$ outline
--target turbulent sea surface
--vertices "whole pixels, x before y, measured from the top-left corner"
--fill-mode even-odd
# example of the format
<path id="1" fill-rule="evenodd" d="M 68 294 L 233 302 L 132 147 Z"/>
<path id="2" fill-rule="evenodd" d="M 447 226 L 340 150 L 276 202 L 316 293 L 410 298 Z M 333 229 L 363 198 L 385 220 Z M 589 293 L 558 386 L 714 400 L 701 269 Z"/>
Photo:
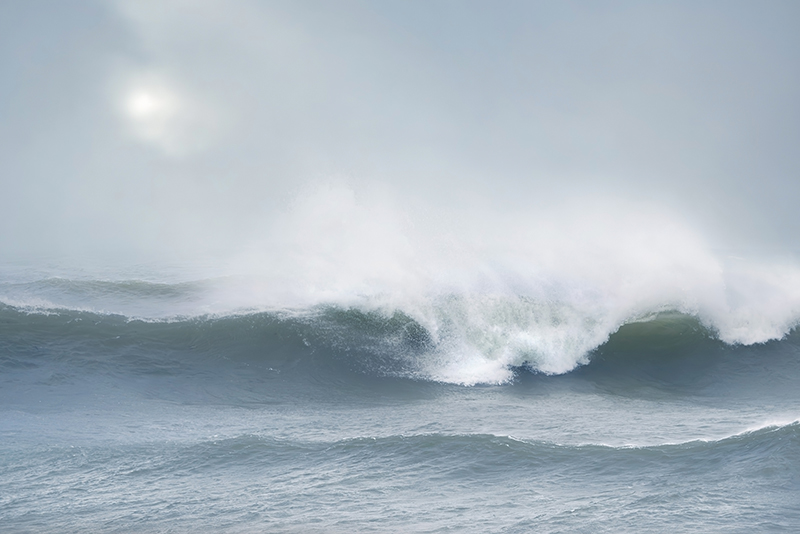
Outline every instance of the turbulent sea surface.
<path id="1" fill-rule="evenodd" d="M 800 528 L 800 344 L 791 314 L 781 319 L 777 334 L 746 340 L 743 328 L 764 329 L 757 321 L 739 321 L 735 335 L 701 306 L 653 306 L 618 315 L 571 298 L 500 292 L 441 292 L 410 304 L 376 296 L 289 306 L 255 306 L 244 297 L 231 305 L 222 296 L 247 293 L 251 280 L 170 281 L 50 276 L 19 272 L 6 275 L 0 286 L 0 519 L 4 532 L 790 532 Z"/>

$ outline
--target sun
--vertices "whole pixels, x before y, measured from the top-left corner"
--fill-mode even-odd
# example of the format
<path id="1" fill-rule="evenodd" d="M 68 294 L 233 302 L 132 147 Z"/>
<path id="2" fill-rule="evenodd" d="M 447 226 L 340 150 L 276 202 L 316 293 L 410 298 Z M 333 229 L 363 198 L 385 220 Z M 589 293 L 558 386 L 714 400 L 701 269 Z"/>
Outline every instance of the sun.
<path id="1" fill-rule="evenodd" d="M 138 121 L 146 121 L 163 119 L 167 118 L 175 112 L 176 105 L 173 97 L 165 92 L 161 91 L 142 89 L 131 92 L 126 101 L 126 111 L 131 118 Z"/>

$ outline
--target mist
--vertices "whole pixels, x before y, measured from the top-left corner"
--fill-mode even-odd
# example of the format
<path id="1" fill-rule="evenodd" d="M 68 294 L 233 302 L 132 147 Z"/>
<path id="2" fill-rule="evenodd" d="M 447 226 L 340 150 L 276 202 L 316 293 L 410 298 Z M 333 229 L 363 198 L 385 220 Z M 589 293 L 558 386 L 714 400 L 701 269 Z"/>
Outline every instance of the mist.
<path id="1" fill-rule="evenodd" d="M 581 3 L 385 2 L 46 2 L 6 3 L 0 10 L 2 65 L 0 142 L 0 248 L 6 261 L 67 261 L 86 267 L 109 262 L 194 262 L 211 257 L 224 270 L 260 257 L 259 269 L 274 269 L 276 251 L 302 265 L 314 263 L 314 242 L 296 237 L 325 228 L 339 265 L 357 263 L 400 239 L 415 263 L 430 261 L 421 251 L 449 244 L 473 256 L 483 249 L 477 241 L 531 243 L 583 242 L 568 254 L 540 248 L 526 256 L 533 271 L 554 254 L 572 258 L 617 252 L 629 229 L 680 227 L 684 245 L 720 257 L 778 257 L 791 264 L 796 253 L 798 168 L 800 62 L 794 3 L 678 2 L 654 6 L 627 2 Z M 374 264 L 379 271 L 404 270 L 388 251 Z M 516 254 L 510 245 L 485 252 L 482 264 Z M 327 216 L 359 222 L 333 231 Z M 362 225 L 371 226 L 372 237 L 360 244 L 355 236 Z M 663 248 L 663 243 L 636 237 L 643 247 Z"/>

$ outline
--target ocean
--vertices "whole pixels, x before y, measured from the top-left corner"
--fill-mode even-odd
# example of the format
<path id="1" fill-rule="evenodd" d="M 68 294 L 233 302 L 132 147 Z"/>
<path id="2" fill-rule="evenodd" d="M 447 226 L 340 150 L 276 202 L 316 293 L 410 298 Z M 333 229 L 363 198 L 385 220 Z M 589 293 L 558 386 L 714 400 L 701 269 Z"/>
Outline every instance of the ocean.
<path id="1" fill-rule="evenodd" d="M 611 313 L 589 293 L 535 292 L 445 290 L 407 301 L 375 294 L 291 305 L 264 304 L 252 277 L 216 277 L 188 279 L 128 272 L 121 275 L 6 268 L 0 288 L 0 518 L 3 532 L 721 532 L 793 532 L 800 526 L 800 333 L 791 326 L 762 340 L 741 340 L 748 325 L 763 337 L 764 325 L 752 317 L 734 328 L 698 306 L 627 307 L 627 314 Z"/>

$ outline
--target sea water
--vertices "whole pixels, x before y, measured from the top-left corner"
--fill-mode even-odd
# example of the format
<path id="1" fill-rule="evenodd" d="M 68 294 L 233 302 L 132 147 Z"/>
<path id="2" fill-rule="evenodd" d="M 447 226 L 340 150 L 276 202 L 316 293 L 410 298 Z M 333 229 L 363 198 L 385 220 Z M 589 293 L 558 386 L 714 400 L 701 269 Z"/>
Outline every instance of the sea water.
<path id="1" fill-rule="evenodd" d="M 800 340 L 788 317 L 775 324 L 724 316 L 700 298 L 691 306 L 674 300 L 650 307 L 609 302 L 602 292 L 551 280 L 542 285 L 516 283 L 517 292 L 481 283 L 468 292 L 451 286 L 413 296 L 381 293 L 282 301 L 263 292 L 275 279 L 229 276 L 180 280 L 168 270 L 101 272 L 6 268 L 0 290 L 0 518 L 5 532 L 789 532 L 800 526 Z"/>

